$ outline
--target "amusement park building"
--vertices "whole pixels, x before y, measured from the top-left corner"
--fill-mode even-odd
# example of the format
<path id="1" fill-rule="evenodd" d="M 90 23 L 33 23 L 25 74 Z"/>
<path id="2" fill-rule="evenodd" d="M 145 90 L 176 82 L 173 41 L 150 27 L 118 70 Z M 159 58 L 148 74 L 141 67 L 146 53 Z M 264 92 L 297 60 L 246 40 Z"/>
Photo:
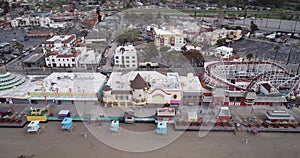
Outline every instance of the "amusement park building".
<path id="1" fill-rule="evenodd" d="M 44 101 L 48 102 L 49 100 L 54 102 L 69 101 L 96 101 L 100 100 L 102 95 L 101 90 L 106 80 L 106 76 L 99 73 L 53 73 L 42 80 L 37 82 L 35 85 L 28 88 L 28 99 L 31 101 Z"/>
<path id="2" fill-rule="evenodd" d="M 214 100 L 216 95 L 223 101 L 222 105 L 239 105 L 243 106 L 262 105 L 268 105 L 279 104 L 287 102 L 285 95 L 282 93 L 286 93 L 290 94 L 291 91 L 299 92 L 299 75 L 297 76 L 288 72 L 281 66 L 275 63 L 267 61 L 255 61 L 251 62 L 210 62 L 205 64 L 205 73 L 200 77 L 201 83 L 204 87 L 203 92 L 203 103 L 211 103 L 214 105 L 217 103 Z"/>
<path id="3" fill-rule="evenodd" d="M 197 105 L 201 102 L 201 85 L 198 77 L 190 73 L 186 76 L 179 76 L 178 73 L 170 72 L 164 74 L 159 72 L 153 71 L 133 71 L 123 74 L 120 72 L 113 72 L 110 77 L 107 83 L 102 90 L 103 92 L 103 101 L 106 106 L 110 105 L 115 106 L 134 106 L 152 104 L 157 104 L 161 105 L 165 104 L 178 105 L 182 104 Z"/>

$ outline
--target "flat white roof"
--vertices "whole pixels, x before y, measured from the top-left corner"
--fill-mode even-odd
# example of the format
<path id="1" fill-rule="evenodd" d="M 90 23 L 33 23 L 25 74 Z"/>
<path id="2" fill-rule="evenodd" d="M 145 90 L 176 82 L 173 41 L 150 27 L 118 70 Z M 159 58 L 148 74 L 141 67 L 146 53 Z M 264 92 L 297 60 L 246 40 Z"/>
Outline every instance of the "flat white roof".
<path id="1" fill-rule="evenodd" d="M 106 79 L 106 76 L 99 73 L 53 73 L 47 77 L 41 81 L 40 81 L 34 86 L 30 87 L 28 91 L 33 92 L 42 92 L 44 86 L 45 92 L 55 92 L 57 88 L 59 93 L 60 92 L 65 92 L 69 93 L 70 91 L 80 93 L 97 93 L 102 87 Z"/>
<path id="2" fill-rule="evenodd" d="M 199 76 L 179 76 L 180 83 L 184 92 L 201 92 L 202 88 L 202 86 L 198 77 Z"/>
<path id="3" fill-rule="evenodd" d="M 159 35 L 172 35 L 173 34 L 182 35 L 182 33 L 178 32 L 180 31 L 175 29 L 169 30 L 165 30 L 156 28 L 154 29 L 156 34 Z"/>
<path id="4" fill-rule="evenodd" d="M 228 47 L 224 46 L 219 46 L 221 47 L 217 47 L 216 50 L 223 50 L 227 52 L 229 52 L 233 51 L 233 48 Z"/>
<path id="5" fill-rule="evenodd" d="M 112 72 L 109 79 L 107 83 L 113 90 L 130 90 L 130 81 L 134 80 L 138 73 L 139 74 L 140 74 L 143 79 L 147 82 L 149 82 L 151 86 L 149 90 L 157 89 L 157 88 L 161 89 L 170 90 L 180 90 L 181 85 L 180 84 L 178 76 L 178 73 L 173 73 L 170 72 L 165 75 L 156 71 L 133 71 L 123 74 L 121 73 L 123 72 Z"/>
<path id="6" fill-rule="evenodd" d="M 170 72 L 165 75 L 156 71 L 133 71 L 123 74 L 121 73 L 123 72 L 112 72 L 109 79 L 107 83 L 113 90 L 130 90 L 130 81 L 134 80 L 137 74 L 140 74 L 143 79 L 151 85 L 150 89 L 149 90 L 159 89 L 170 90 L 182 90 L 185 92 L 201 92 L 202 88 L 200 81 L 197 76 L 192 76 L 194 75 L 190 74 L 186 76 L 179 76 L 178 73 Z"/>

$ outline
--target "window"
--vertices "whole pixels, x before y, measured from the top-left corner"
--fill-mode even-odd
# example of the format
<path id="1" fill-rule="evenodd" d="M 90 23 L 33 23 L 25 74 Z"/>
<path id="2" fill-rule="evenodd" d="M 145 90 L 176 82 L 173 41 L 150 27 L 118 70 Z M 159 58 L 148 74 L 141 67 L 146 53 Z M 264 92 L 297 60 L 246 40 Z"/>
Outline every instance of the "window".
<path id="1" fill-rule="evenodd" d="M 60 61 L 60 59 L 57 60 Z"/>
<path id="2" fill-rule="evenodd" d="M 133 60 L 132 63 L 135 63 L 137 61 Z"/>
<path id="3" fill-rule="evenodd" d="M 119 59 L 119 56 L 117 56 L 114 58 Z"/>
<path id="4" fill-rule="evenodd" d="M 72 62 L 75 62 L 75 59 L 73 57 Z"/>
<path id="5" fill-rule="evenodd" d="M 126 63 L 130 63 L 130 61 L 126 61 Z"/>
<path id="6" fill-rule="evenodd" d="M 124 100 L 124 96 L 121 95 L 120 98 L 120 100 Z"/>
<path id="7" fill-rule="evenodd" d="M 135 59 L 135 56 L 132 56 L 132 59 Z"/>
<path id="8" fill-rule="evenodd" d="M 115 60 L 115 63 L 119 63 L 118 59 L 116 62 Z"/>
<path id="9" fill-rule="evenodd" d="M 48 57 L 47 59 L 46 57 L 46 61 L 49 61 Z"/>
<path id="10" fill-rule="evenodd" d="M 115 99 L 118 100 L 118 96 L 115 96 Z"/>
<path id="11" fill-rule="evenodd" d="M 69 61 L 69 59 L 66 59 L 66 61 Z"/>
<path id="12" fill-rule="evenodd" d="M 61 60 L 64 61 L 64 59 Z"/>
<path id="13" fill-rule="evenodd" d="M 126 65 L 126 67 L 130 67 L 130 65 Z"/>
<path id="14" fill-rule="evenodd" d="M 129 56 L 126 56 L 126 59 L 129 59 Z"/>
<path id="15" fill-rule="evenodd" d="M 52 58 L 52 62 L 55 62 L 54 58 L 53 60 Z"/>
<path id="16" fill-rule="evenodd" d="M 129 96 L 126 96 L 126 100 L 129 100 Z"/>

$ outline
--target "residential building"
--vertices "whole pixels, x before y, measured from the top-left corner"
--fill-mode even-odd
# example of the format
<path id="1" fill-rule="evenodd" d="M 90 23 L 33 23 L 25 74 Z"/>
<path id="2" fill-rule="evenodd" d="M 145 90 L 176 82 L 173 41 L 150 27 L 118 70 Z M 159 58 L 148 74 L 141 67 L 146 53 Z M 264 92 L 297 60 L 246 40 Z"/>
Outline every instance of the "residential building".
<path id="1" fill-rule="evenodd" d="M 132 68 L 134 69 L 138 67 L 137 53 L 136 50 L 133 45 L 128 45 L 126 46 L 120 46 L 116 48 L 114 56 L 114 63 L 116 67 L 125 68 Z"/>
<path id="2" fill-rule="evenodd" d="M 108 37 L 108 33 L 107 35 L 106 31 L 102 31 L 100 32 L 97 30 L 93 31 L 92 31 L 87 34 L 87 36 L 83 39 L 85 39 L 85 43 L 90 44 L 102 42 L 105 42 L 103 43 L 107 42 Z"/>
<path id="3" fill-rule="evenodd" d="M 233 54 L 233 48 L 228 47 L 224 46 L 221 46 L 216 48 L 215 56 L 218 56 L 222 58 L 222 59 L 225 58 L 230 58 Z"/>
<path id="4" fill-rule="evenodd" d="M 103 101 L 106 106 L 135 106 L 153 104 L 158 105 L 171 104 L 171 106 L 176 106 L 184 104 L 191 105 L 198 105 L 201 100 L 201 85 L 199 80 L 197 76 L 190 74 L 186 76 L 179 76 L 178 73 L 170 72 L 163 74 L 159 72 L 153 71 L 132 71 L 127 73 L 117 72 L 112 72 L 108 81 L 102 90 L 103 92 Z"/>
<path id="5" fill-rule="evenodd" d="M 67 23 L 65 22 L 53 22 L 53 21 L 49 23 L 49 27 L 52 28 L 66 28 L 67 27 Z"/>
<path id="6" fill-rule="evenodd" d="M 66 49 L 68 50 L 64 53 L 60 52 L 51 52 L 46 54 L 45 58 L 46 66 L 49 67 L 78 67 L 79 55 L 81 53 L 77 52 L 73 52 L 67 51 L 71 49 Z"/>
<path id="7" fill-rule="evenodd" d="M 154 27 L 153 30 L 153 36 L 154 42 L 157 46 L 168 47 L 181 47 L 185 45 L 185 41 L 182 33 L 178 30 L 174 29 L 161 29 Z"/>
<path id="8" fill-rule="evenodd" d="M 102 56 L 100 52 L 96 52 L 95 50 L 89 50 L 87 51 L 82 51 L 79 56 L 79 60 L 78 63 L 79 67 L 84 68 L 90 70 L 97 70 L 95 69 L 99 66 Z"/>
<path id="9" fill-rule="evenodd" d="M 233 40 L 233 41 L 238 40 L 242 38 L 242 30 L 226 30 L 226 39 Z"/>
<path id="10" fill-rule="evenodd" d="M 200 34 L 202 35 L 198 36 L 199 40 L 199 42 L 203 42 L 208 44 L 211 45 L 216 45 L 218 40 L 221 39 L 225 39 L 226 37 L 226 30 L 224 29 L 218 29 L 216 30 L 212 31 L 214 32 L 204 32 Z"/>
<path id="11" fill-rule="evenodd" d="M 52 31 L 31 31 L 25 35 L 28 37 L 52 37 L 54 34 L 54 32 Z"/>
<path id="12" fill-rule="evenodd" d="M 48 27 L 51 22 L 51 19 L 48 17 L 34 17 L 26 16 L 28 17 L 23 16 L 25 17 L 18 17 L 14 19 L 11 20 L 11 26 L 14 27 L 20 27 L 31 26 Z"/>
<path id="13" fill-rule="evenodd" d="M 74 34 L 70 34 L 72 35 L 62 35 L 54 36 L 47 40 L 42 42 L 42 45 L 44 53 L 47 53 L 47 51 L 54 51 L 63 48 L 70 48 L 74 46 L 76 42 L 76 35 Z"/>

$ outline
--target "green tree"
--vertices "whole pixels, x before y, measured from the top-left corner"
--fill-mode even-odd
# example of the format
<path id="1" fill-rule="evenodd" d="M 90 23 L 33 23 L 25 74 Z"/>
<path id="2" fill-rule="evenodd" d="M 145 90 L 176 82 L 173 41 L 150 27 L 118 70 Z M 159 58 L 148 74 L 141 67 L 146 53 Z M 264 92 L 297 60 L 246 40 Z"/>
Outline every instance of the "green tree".
<path id="1" fill-rule="evenodd" d="M 147 44 L 145 47 L 145 48 L 143 56 L 144 54 L 144 59 L 145 63 L 147 61 L 151 61 L 152 58 L 157 58 L 158 54 L 159 56 L 158 50 L 154 43 L 152 42 L 148 43 Z"/>
<path id="2" fill-rule="evenodd" d="M 134 43 L 140 35 L 140 32 L 136 29 L 122 29 L 124 30 L 119 30 L 115 32 L 114 37 L 118 43 L 123 44 L 128 43 L 126 42 L 130 42 Z"/>
<path id="3" fill-rule="evenodd" d="M 253 57 L 253 54 L 252 53 L 248 53 L 246 57 L 248 61 L 251 61 Z"/>
<path id="4" fill-rule="evenodd" d="M 19 52 L 23 52 L 24 46 L 22 43 L 18 42 L 16 42 L 14 46 L 15 48 L 19 50 Z"/>
<path id="5" fill-rule="evenodd" d="M 226 41 L 226 39 L 224 38 L 220 39 L 217 40 L 217 45 L 220 46 L 221 46 L 225 45 Z"/>
<path id="6" fill-rule="evenodd" d="M 121 47 L 120 50 L 122 53 L 122 55 L 125 51 L 125 48 L 123 47 Z"/>
<path id="7" fill-rule="evenodd" d="M 84 36 L 84 37 L 88 35 L 89 31 L 85 29 L 81 31 L 80 30 L 80 34 Z"/>
<path id="8" fill-rule="evenodd" d="M 274 54 L 275 52 L 274 61 L 274 63 L 276 59 L 280 49 L 282 48 L 278 45 L 276 45 L 273 50 L 275 51 Z"/>

